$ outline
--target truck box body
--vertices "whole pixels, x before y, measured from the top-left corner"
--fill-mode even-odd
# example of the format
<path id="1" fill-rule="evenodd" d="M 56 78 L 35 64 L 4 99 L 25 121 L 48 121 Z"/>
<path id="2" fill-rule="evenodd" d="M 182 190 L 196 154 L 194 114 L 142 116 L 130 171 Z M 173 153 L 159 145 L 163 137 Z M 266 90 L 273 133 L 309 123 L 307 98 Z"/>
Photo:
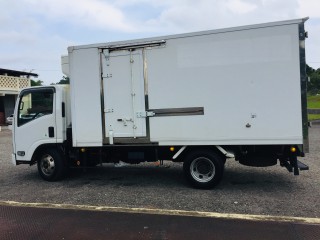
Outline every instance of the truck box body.
<path id="1" fill-rule="evenodd" d="M 73 146 L 100 146 L 111 143 L 155 143 L 161 145 L 246 145 L 303 144 L 303 104 L 301 96 L 305 83 L 305 76 L 300 73 L 306 70 L 300 68 L 305 59 L 301 59 L 300 54 L 304 50 L 300 43 L 301 25 L 304 19 L 201 32 L 129 41 L 69 47 L 69 74 L 71 81 Z"/>

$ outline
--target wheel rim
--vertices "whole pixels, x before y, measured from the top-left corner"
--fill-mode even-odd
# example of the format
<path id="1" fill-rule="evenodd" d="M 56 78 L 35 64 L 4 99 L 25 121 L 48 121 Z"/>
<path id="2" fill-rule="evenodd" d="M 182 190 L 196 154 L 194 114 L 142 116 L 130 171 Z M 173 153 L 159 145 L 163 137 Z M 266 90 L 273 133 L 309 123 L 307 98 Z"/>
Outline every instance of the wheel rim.
<path id="1" fill-rule="evenodd" d="M 215 167 L 211 160 L 207 158 L 203 157 L 199 157 L 192 161 L 191 165 L 190 166 L 190 171 L 192 176 L 196 181 L 204 183 L 207 182 L 211 181 L 214 178 L 215 174 Z"/>
<path id="2" fill-rule="evenodd" d="M 47 176 L 51 176 L 54 172 L 55 168 L 55 165 L 54 160 L 52 156 L 48 154 L 44 154 L 46 155 L 43 155 L 40 161 L 40 167 L 43 174 Z"/>

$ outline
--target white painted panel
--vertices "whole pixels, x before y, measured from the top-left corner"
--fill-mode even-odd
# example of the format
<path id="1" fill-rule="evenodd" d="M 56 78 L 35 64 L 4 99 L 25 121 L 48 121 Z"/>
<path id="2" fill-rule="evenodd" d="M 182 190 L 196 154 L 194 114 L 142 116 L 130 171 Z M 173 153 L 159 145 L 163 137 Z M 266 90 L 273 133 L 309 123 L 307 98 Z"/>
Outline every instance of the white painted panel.
<path id="1" fill-rule="evenodd" d="M 149 96 L 149 109 L 191 107 L 204 107 L 204 116 L 150 117 L 150 128 L 151 140 L 165 144 L 283 144 L 302 143 L 302 132 L 300 82 L 298 25 L 278 26 L 190 37 L 171 39 L 166 41 L 166 47 L 149 49 L 147 53 Z M 251 127 L 247 128 L 248 123 Z"/>
<path id="2" fill-rule="evenodd" d="M 178 46 L 177 48 L 178 68 L 189 68 L 202 67 L 219 66 L 242 65 L 246 63 L 257 63 L 280 62 L 290 60 L 292 57 L 291 44 L 291 36 L 285 33 L 275 36 L 261 36 L 253 38 L 248 38 L 243 36 L 239 36 L 236 38 L 225 39 L 225 37 L 220 39 L 216 37 L 216 41 L 208 41 L 208 37 L 196 43 L 188 43 Z M 227 34 L 226 33 L 222 35 L 231 35 L 231 33 Z M 262 30 L 254 30 L 258 32 Z"/>
<path id="3" fill-rule="evenodd" d="M 71 90 L 71 108 L 72 122 L 73 146 L 102 146 L 102 124 L 100 84 L 101 80 L 100 73 L 100 56 L 98 49 L 94 48 L 74 50 L 70 47 L 69 52 L 69 59 Z"/>

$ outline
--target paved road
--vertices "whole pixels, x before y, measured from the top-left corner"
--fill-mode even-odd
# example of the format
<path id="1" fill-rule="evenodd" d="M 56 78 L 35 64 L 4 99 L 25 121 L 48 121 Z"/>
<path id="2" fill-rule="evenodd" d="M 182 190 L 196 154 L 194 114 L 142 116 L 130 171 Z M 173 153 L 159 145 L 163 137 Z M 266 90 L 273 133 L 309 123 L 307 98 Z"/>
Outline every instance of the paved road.
<path id="1" fill-rule="evenodd" d="M 48 203 L 104 206 L 133 208 L 168 209 L 211 212 L 303 217 L 320 218 L 320 126 L 314 125 L 310 130 L 310 153 L 303 161 L 311 167 L 309 171 L 301 172 L 301 176 L 294 176 L 285 169 L 278 166 L 266 168 L 252 168 L 241 165 L 232 160 L 227 162 L 224 178 L 220 185 L 212 190 L 198 190 L 190 188 L 184 179 L 181 164 L 169 164 L 169 168 L 158 168 L 151 164 L 117 168 L 112 165 L 105 165 L 100 168 L 90 169 L 85 173 L 81 170 L 73 170 L 68 178 L 63 181 L 51 183 L 43 181 L 38 175 L 36 167 L 22 165 L 14 167 L 11 163 L 11 132 L 7 130 L 0 131 L 0 201 L 11 201 L 35 203 Z"/>
<path id="2" fill-rule="evenodd" d="M 130 210 L 129 212 L 122 211 L 88 210 L 75 209 L 47 208 L 5 205 L 0 205 L 0 239 L 21 240 L 19 239 L 31 240 L 82 239 L 153 239 L 157 240 L 176 239 L 190 240 L 197 239 L 259 240 L 272 240 L 276 239 L 297 240 L 318 240 L 320 236 L 320 220 L 316 218 L 316 223 L 312 222 L 312 219 L 299 220 L 291 220 L 287 221 L 276 219 L 258 219 L 253 217 L 246 219 L 206 216 L 205 214 L 189 215 L 185 212 L 181 213 L 171 212 L 164 214 L 155 210 L 142 212 Z"/>

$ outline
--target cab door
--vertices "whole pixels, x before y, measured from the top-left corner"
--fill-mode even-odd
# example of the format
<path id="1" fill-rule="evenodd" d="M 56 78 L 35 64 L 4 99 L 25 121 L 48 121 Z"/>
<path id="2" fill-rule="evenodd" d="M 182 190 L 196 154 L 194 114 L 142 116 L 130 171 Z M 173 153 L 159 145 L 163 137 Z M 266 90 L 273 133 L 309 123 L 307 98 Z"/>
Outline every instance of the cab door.
<path id="1" fill-rule="evenodd" d="M 16 156 L 16 160 L 21 161 L 30 161 L 34 152 L 38 146 L 43 144 L 56 143 L 56 132 L 55 91 L 55 87 L 47 87 L 41 88 L 25 89 L 20 93 L 15 111 L 14 132 L 14 151 Z"/>

